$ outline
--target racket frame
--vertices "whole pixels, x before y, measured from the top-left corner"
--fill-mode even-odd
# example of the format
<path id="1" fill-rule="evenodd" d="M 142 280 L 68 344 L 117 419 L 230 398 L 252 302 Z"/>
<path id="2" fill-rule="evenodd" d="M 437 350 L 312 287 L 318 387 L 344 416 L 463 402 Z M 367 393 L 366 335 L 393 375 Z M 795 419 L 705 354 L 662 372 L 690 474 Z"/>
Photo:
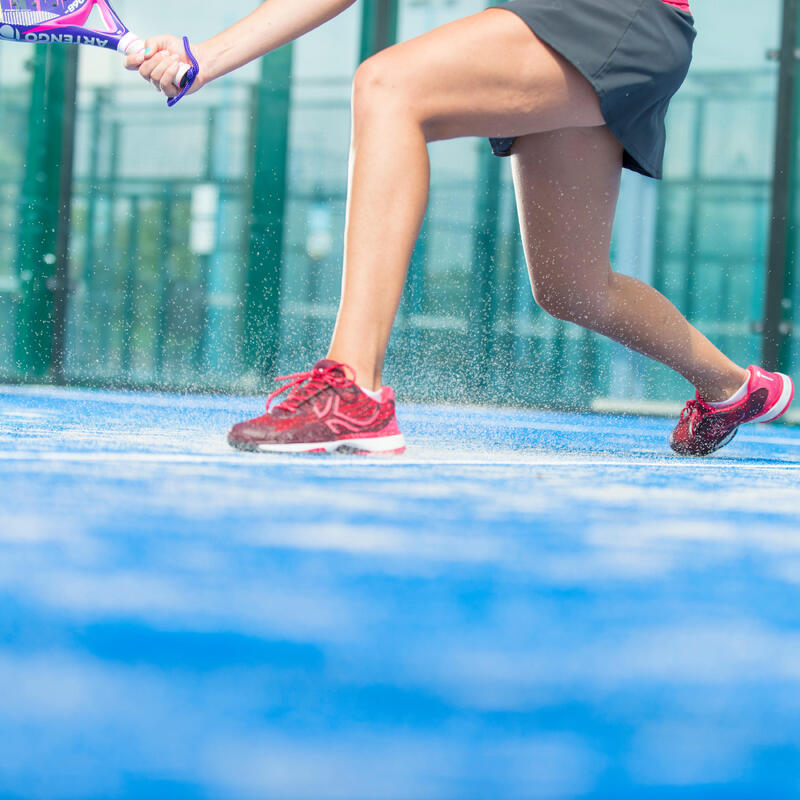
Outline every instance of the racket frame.
<path id="1" fill-rule="evenodd" d="M 145 47 L 144 42 L 125 25 L 107 0 L 75 0 L 67 8 L 66 12 L 50 19 L 31 24 L 16 24 L 5 18 L 2 8 L 0 6 L 0 41 L 15 41 L 31 43 L 52 43 L 75 44 L 99 47 L 116 50 L 126 56 L 141 52 Z M 96 6 L 108 29 L 105 31 L 84 27 Z M 183 80 L 190 68 L 188 64 L 182 63 L 174 82 L 176 87 L 181 88 Z"/>

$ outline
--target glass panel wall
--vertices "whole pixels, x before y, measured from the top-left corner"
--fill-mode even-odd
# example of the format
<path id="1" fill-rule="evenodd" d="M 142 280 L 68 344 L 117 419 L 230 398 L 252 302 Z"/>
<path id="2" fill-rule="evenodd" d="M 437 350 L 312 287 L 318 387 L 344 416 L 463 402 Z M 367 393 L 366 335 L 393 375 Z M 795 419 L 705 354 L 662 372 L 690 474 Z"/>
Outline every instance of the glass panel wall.
<path id="1" fill-rule="evenodd" d="M 743 0 L 722 4 L 694 3 L 699 34 L 695 47 L 695 60 L 686 84 L 674 101 L 669 120 L 669 144 L 665 179 L 659 191 L 659 217 L 656 247 L 656 284 L 713 342 L 738 363 L 746 365 L 760 360 L 765 268 L 768 243 L 776 109 L 777 65 L 767 59 L 767 52 L 780 44 L 781 2 L 769 0 L 755 7 Z M 675 397 L 686 384 L 663 367 L 647 364 L 643 389 L 648 397 Z"/>
<path id="2" fill-rule="evenodd" d="M 478 328 L 473 328 L 477 296 L 484 293 L 474 283 L 488 273 L 483 258 L 475 258 L 476 234 L 488 215 L 494 216 L 498 194 L 496 190 L 482 202 L 487 185 L 482 168 L 488 147 L 486 140 L 460 139 L 429 144 L 431 179 L 428 209 L 409 273 L 406 289 L 387 357 L 386 379 L 402 388 L 402 396 L 439 401 L 469 396 L 471 354 Z M 449 22 L 481 11 L 487 4 L 481 0 L 402 0 L 399 4 L 398 40 L 404 41 L 423 34 Z"/>
<path id="3" fill-rule="evenodd" d="M 507 162 L 495 162 L 484 140 L 469 139 L 431 145 L 432 184 L 430 205 L 389 349 L 386 375 L 407 397 L 566 406 L 622 407 L 647 401 L 678 402 L 688 394 L 685 382 L 668 370 L 600 337 L 547 316 L 532 300 L 521 249 Z M 756 25 L 744 5 L 706 6 L 696 12 L 699 36 L 693 68 L 670 113 L 666 179 L 662 184 L 625 172 L 611 254 L 615 269 L 657 286 L 732 357 L 746 364 L 759 359 L 760 338 L 753 323 L 761 317 L 775 105 L 775 67 L 765 60 L 766 50 L 778 41 L 779 4 L 772 0 L 760 8 Z M 285 337 L 281 362 L 288 368 L 302 368 L 323 353 L 333 324 L 339 285 L 342 209 L 330 213 L 338 194 L 328 191 L 329 200 L 310 198 L 306 213 L 289 219 L 306 221 L 306 249 L 295 242 L 289 256 L 299 253 L 306 259 L 306 269 L 289 269 L 294 281 L 305 275 L 306 312 L 298 318 L 296 299 L 285 317 L 294 335 Z M 408 0 L 400 4 L 399 39 L 408 39 L 447 21 L 480 10 L 481 3 Z M 311 267 L 314 242 L 331 243 L 325 258 Z M 481 236 L 488 233 L 493 242 L 491 253 L 481 249 Z M 342 178 L 346 141 L 337 141 Z M 330 140 L 334 126 L 323 128 Z"/>
<path id="4" fill-rule="evenodd" d="M 0 46 L 0 115 L 4 130 L 4 143 L 0 151 L 0 374 L 16 374 L 14 350 L 17 311 L 20 299 L 20 286 L 17 257 L 21 191 L 25 168 L 26 147 L 28 139 L 29 107 L 31 92 L 31 60 L 34 48 L 28 44 L 16 44 Z"/>
<path id="5" fill-rule="evenodd" d="M 248 298 L 266 290 L 252 278 L 254 207 L 265 199 L 281 210 L 283 225 L 271 257 L 281 256 L 277 363 L 268 367 L 289 371 L 305 368 L 324 353 L 332 329 L 339 292 L 348 157 L 350 84 L 361 52 L 362 2 L 293 46 L 286 151 L 288 174 L 285 193 L 253 184 L 259 144 L 258 89 L 273 79 L 255 63 L 170 110 L 110 52 L 81 49 L 69 273 L 66 379 L 74 382 L 261 391 L 267 368 L 247 345 Z M 431 145 L 431 203 L 413 261 L 389 352 L 386 376 L 407 399 L 461 400 L 602 408 L 686 399 L 684 380 L 611 342 L 548 316 L 533 303 L 522 254 L 507 160 L 494 159 L 485 140 L 467 139 Z M 670 110 L 666 176 L 663 184 L 625 172 L 612 248 L 614 268 L 654 284 L 734 359 L 745 364 L 759 359 L 775 116 L 776 67 L 764 54 L 779 43 L 780 2 L 765 0 L 756 11 L 748 0 L 698 3 L 694 9 L 699 32 L 692 71 Z M 30 93 L 27 46 L 0 47 L 0 111 L 8 132 L 0 166 L 0 374 L 14 377 L 14 338 L 19 279 L 15 256 Z M 397 28 L 401 40 L 482 9 L 480 0 L 401 0 Z M 136 31 L 182 33 L 185 19 L 177 8 L 145 0 L 125 11 Z M 233 0 L 198 13 L 189 33 L 198 41 L 248 13 L 253 4 Z M 266 170 L 283 168 L 283 152 L 261 157 Z"/>
<path id="6" fill-rule="evenodd" d="M 282 374 L 306 369 L 325 354 L 337 308 L 341 275 L 350 128 L 350 98 L 352 78 L 358 63 L 361 26 L 362 4 L 358 2 L 338 17 L 295 43 L 292 62 L 291 105 L 289 120 L 288 175 L 283 253 L 282 316 L 278 371 Z"/>
<path id="7" fill-rule="evenodd" d="M 231 375 L 243 371 L 237 359 L 241 327 L 240 300 L 247 261 L 245 229 L 249 211 L 248 183 L 252 89 L 258 68 L 253 65 L 204 89 L 200 94 L 170 111 L 136 75 L 122 71 L 117 55 L 83 48 L 79 78 L 66 374 L 68 379 L 91 383 L 153 384 L 184 387 L 228 385 Z M 183 32 L 184 14 L 151 0 L 130 9 L 130 24 L 141 33 Z M 250 11 L 253 5 L 239 0 L 209 8 L 192 20 L 192 38 L 207 37 Z"/>
<path id="8" fill-rule="evenodd" d="M 773 150 L 777 68 L 765 55 L 779 43 L 780 3 L 774 0 L 760 4 L 756 15 L 746 2 L 693 4 L 699 34 L 689 78 L 672 103 L 667 121 L 668 141 L 664 181 L 658 182 L 624 171 L 610 259 L 615 270 L 639 278 L 663 291 L 703 332 L 736 361 L 745 365 L 759 360 L 761 343 L 758 322 L 762 318 Z M 504 358 L 497 356 L 489 362 L 497 372 L 491 383 L 501 388 L 507 375 L 519 375 L 507 389 L 523 402 L 549 405 L 658 410 L 687 398 L 688 384 L 672 371 L 595 334 L 550 318 L 534 305 L 521 276 L 524 266 L 514 215 L 500 213 L 505 242 L 500 252 L 514 253 L 511 338 L 517 370 L 507 370 Z M 504 177 L 504 192 L 511 193 L 510 181 Z"/>

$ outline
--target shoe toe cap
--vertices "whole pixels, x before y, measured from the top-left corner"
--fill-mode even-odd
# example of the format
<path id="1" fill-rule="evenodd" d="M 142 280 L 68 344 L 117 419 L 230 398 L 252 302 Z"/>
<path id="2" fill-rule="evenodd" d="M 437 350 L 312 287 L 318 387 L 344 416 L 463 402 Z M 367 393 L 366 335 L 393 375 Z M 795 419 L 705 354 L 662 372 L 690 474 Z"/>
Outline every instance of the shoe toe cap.
<path id="1" fill-rule="evenodd" d="M 228 434 L 228 441 L 232 444 L 256 444 L 269 440 L 269 428 L 263 424 L 259 424 L 254 420 L 247 421 L 235 424 L 230 430 Z"/>

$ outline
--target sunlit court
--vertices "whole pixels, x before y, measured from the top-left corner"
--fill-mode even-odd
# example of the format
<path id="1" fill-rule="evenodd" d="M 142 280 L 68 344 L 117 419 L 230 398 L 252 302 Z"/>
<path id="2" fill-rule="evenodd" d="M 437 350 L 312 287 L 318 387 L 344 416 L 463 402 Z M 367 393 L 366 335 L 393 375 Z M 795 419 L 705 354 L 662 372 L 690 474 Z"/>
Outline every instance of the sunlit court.
<path id="1" fill-rule="evenodd" d="M 663 453 L 668 420 L 466 408 L 455 425 L 442 407 L 402 406 L 399 415 L 413 444 L 400 459 L 258 456 L 231 452 L 217 432 L 249 409 L 253 398 L 219 398 L 21 388 L 0 393 L 3 611 L 2 782 L 7 797 L 270 797 L 363 798 L 516 797 L 791 797 L 796 786 L 798 640 L 795 626 L 800 562 L 797 534 L 800 432 L 793 428 L 747 430 L 726 456 L 690 462 Z"/>
<path id="2" fill-rule="evenodd" d="M 797 279 L 800 0 L 513 0 L 498 7 L 474 0 L 197 0 L 0 0 L 0 617 L 0 800 L 790 800 L 800 793 L 800 407 L 792 404 L 798 370 Z"/>

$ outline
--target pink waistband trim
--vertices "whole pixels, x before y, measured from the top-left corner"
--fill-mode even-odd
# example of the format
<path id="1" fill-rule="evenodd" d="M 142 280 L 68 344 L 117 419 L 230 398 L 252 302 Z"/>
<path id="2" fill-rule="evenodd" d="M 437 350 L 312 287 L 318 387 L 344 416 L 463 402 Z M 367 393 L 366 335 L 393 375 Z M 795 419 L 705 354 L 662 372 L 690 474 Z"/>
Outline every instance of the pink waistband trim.
<path id="1" fill-rule="evenodd" d="M 690 12 L 688 0 L 663 0 L 666 4 L 672 5 L 686 12 Z"/>

